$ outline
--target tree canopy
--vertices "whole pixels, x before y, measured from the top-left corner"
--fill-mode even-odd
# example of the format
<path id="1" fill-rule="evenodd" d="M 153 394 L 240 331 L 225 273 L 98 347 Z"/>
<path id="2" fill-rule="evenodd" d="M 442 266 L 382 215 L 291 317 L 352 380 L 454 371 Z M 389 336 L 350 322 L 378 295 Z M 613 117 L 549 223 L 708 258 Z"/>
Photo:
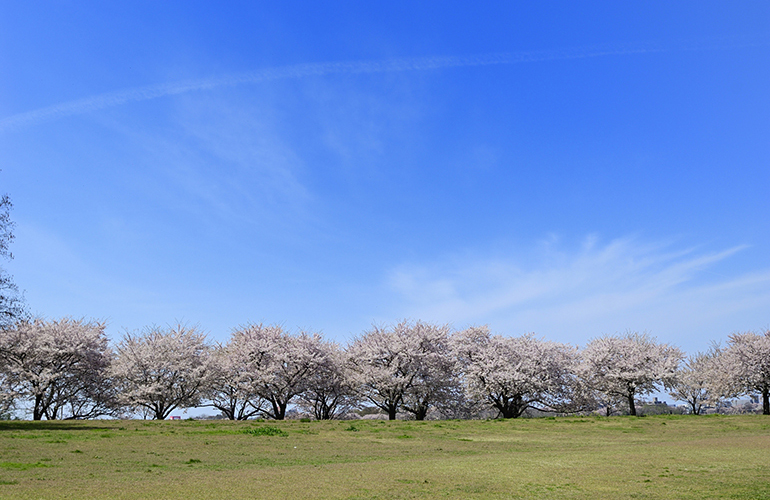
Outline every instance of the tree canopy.
<path id="1" fill-rule="evenodd" d="M 0 328 L 8 327 L 21 319 L 25 318 L 25 312 L 23 298 L 11 275 L 0 264 Z M 7 194 L 0 196 L 0 259 L 10 260 L 14 257 L 10 250 L 10 246 L 15 237 L 13 231 L 15 225 L 10 216 L 10 212 L 13 206 L 11 199 Z"/>

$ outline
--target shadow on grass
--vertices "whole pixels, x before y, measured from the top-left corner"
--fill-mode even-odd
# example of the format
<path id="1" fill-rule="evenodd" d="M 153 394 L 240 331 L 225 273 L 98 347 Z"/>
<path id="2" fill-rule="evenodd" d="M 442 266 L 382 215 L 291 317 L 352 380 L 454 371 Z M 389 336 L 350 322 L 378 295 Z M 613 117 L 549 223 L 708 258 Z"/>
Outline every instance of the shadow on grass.
<path id="1" fill-rule="evenodd" d="M 106 427 L 82 423 L 76 423 L 73 421 L 49 421 L 45 420 L 39 421 L 15 421 L 0 421 L 0 432 L 5 431 L 13 431 L 26 430 L 30 431 L 49 430 L 84 431 L 97 430 L 104 431 Z"/>

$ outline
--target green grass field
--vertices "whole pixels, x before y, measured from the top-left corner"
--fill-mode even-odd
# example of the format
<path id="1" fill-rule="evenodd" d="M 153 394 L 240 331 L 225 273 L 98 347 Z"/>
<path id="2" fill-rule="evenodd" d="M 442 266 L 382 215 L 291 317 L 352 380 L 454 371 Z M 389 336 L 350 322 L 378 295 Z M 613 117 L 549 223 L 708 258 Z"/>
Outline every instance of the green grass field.
<path id="1" fill-rule="evenodd" d="M 443 498 L 539 498 L 770 498 L 770 416 L 714 416 L 596 417 L 581 417 L 478 421 L 444 421 L 246 422 L 176 421 L 0 422 L 0 498 L 16 499 L 99 498 L 130 499 L 242 499 L 342 498 L 346 499 Z"/>

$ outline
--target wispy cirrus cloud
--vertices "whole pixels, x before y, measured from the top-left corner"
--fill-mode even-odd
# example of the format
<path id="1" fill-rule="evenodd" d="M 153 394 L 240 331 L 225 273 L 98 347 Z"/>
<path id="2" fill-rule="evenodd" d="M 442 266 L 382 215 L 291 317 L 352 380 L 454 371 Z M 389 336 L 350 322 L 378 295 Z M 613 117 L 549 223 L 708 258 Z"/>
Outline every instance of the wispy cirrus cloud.
<path id="1" fill-rule="evenodd" d="M 143 149 L 148 162 L 161 163 L 164 177 L 163 187 L 170 184 L 179 195 L 179 200 L 190 209 L 213 213 L 228 219 L 244 222 L 255 220 L 263 222 L 272 217 L 292 217 L 303 211 L 313 196 L 298 176 L 303 166 L 303 159 L 276 129 L 281 127 L 263 115 L 268 114 L 257 106 L 239 102 L 237 106 L 226 99 L 210 99 L 200 100 L 182 99 L 172 118 L 173 132 L 157 132 L 151 136 L 141 131 L 134 139 L 138 149 Z"/>
<path id="2" fill-rule="evenodd" d="M 692 249 L 674 250 L 668 245 L 641 242 L 638 238 L 623 238 L 601 245 L 589 237 L 579 250 L 563 250 L 550 244 L 539 248 L 539 258 L 451 258 L 432 264 L 404 265 L 391 271 L 389 285 L 402 299 L 406 315 L 436 321 L 452 321 L 457 327 L 472 323 L 486 323 L 506 333 L 519 334 L 530 331 L 558 340 L 581 343 L 594 336 L 628 329 L 647 330 L 668 340 L 699 348 L 713 340 L 718 340 L 736 329 L 761 328 L 767 320 L 765 311 L 770 310 L 770 269 L 765 269 L 731 276 L 713 272 L 713 268 L 747 248 L 738 246 L 718 252 L 700 253 Z"/>
<path id="3" fill-rule="evenodd" d="M 709 40 L 683 41 L 675 45 L 650 42 L 612 44 L 530 51 L 493 53 L 464 56 L 438 56 L 362 61 L 327 62 L 290 65 L 200 79 L 195 79 L 136 87 L 109 92 L 57 104 L 13 115 L 0 119 L 0 133 L 68 116 L 83 114 L 132 102 L 144 101 L 196 91 L 205 91 L 223 87 L 260 83 L 270 81 L 342 74 L 363 74 L 433 70 L 464 67 L 516 64 L 662 52 L 670 51 L 722 49 L 765 45 L 769 43 L 767 37 L 736 37 Z"/>

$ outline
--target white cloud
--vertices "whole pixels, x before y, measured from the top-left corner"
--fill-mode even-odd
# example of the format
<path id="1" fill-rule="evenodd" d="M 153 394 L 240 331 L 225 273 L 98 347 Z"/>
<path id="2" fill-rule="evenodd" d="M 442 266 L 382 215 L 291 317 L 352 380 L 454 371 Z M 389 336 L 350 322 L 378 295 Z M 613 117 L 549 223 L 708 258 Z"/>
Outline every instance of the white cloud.
<path id="1" fill-rule="evenodd" d="M 226 100 L 198 100 L 184 103 L 176 120 L 184 137 L 185 150 L 176 164 L 183 168 L 177 177 L 193 195 L 208 199 L 215 205 L 232 207 L 234 200 L 242 200 L 245 206 L 237 207 L 235 213 L 246 208 L 253 210 L 259 207 L 273 211 L 298 210 L 312 198 L 310 192 L 300 181 L 298 175 L 303 168 L 303 161 L 278 132 L 278 126 L 259 114 L 266 114 L 257 106 L 234 105 Z"/>
<path id="2" fill-rule="evenodd" d="M 703 50 L 762 45 L 768 44 L 765 38 L 742 37 L 682 42 L 675 46 L 666 47 L 654 42 L 616 44 L 506 53 L 481 54 L 469 56 L 441 56 L 362 61 L 329 62 L 291 65 L 201 79 L 150 85 L 113 91 L 16 114 L 0 119 L 0 133 L 68 116 L 87 113 L 132 102 L 138 102 L 196 91 L 205 91 L 217 88 L 279 80 L 302 78 L 335 74 L 360 74 L 432 70 L 446 68 L 516 64 L 560 60 L 571 60 L 606 56 L 639 54 L 672 50 Z"/>
<path id="3" fill-rule="evenodd" d="M 557 248 L 554 242 L 538 245 L 535 259 L 521 256 L 502 258 L 483 257 L 447 258 L 437 263 L 401 266 L 390 273 L 390 286 L 403 297 L 405 316 L 435 321 L 450 321 L 459 327 L 472 323 L 487 323 L 501 332 L 515 335 L 530 331 L 557 340 L 581 343 L 596 335 L 632 329 L 649 331 L 667 341 L 678 342 L 686 349 L 702 349 L 712 340 L 720 340 L 733 330 L 763 327 L 768 320 L 766 315 L 770 307 L 770 269 L 732 276 L 713 273 L 713 268 L 745 248 L 737 247 L 714 253 L 699 253 L 694 250 L 672 250 L 670 245 L 645 243 L 636 238 L 617 239 L 605 245 L 598 244 L 594 238 L 587 238 L 580 249 L 571 251 Z"/>
<path id="4" fill-rule="evenodd" d="M 196 220 L 217 226 L 223 221 L 260 225 L 312 217 L 313 195 L 303 182 L 304 160 L 281 133 L 282 124 L 274 116 L 273 105 L 263 99 L 237 100 L 226 96 L 212 95 L 203 98 L 181 97 L 174 101 L 171 113 L 148 120 L 152 125 L 127 123 L 112 119 L 100 119 L 104 127 L 112 131 L 122 144 L 129 144 L 123 156 L 116 160 L 110 152 L 107 157 L 113 163 L 122 162 L 125 170 L 133 173 L 127 183 L 159 206 L 190 215 Z"/>

